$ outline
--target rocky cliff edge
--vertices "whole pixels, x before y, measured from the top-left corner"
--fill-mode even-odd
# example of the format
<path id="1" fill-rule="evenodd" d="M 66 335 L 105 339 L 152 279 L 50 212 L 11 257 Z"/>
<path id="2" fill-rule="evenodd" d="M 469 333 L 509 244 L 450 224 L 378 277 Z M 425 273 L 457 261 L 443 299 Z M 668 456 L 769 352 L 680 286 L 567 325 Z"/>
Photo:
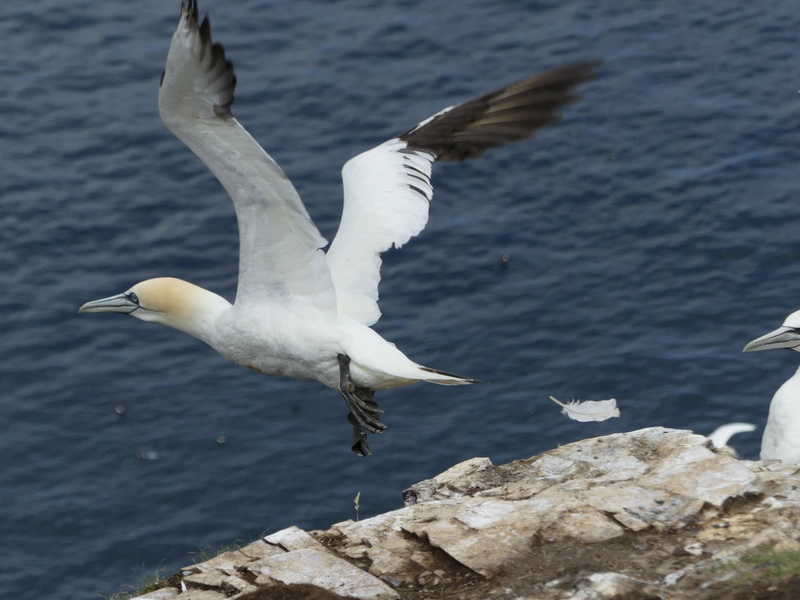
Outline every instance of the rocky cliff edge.
<path id="1" fill-rule="evenodd" d="M 688 431 L 650 428 L 575 442 L 531 458 L 494 466 L 488 458 L 473 458 L 403 492 L 406 507 L 364 520 L 339 522 L 327 530 L 306 532 L 293 526 L 236 550 L 188 567 L 171 580 L 174 585 L 140 596 L 139 600 L 223 600 L 357 598 L 365 600 L 440 598 L 456 600 L 499 599 L 529 600 L 738 599 L 800 599 L 800 570 L 773 568 L 787 557 L 800 561 L 800 467 L 774 462 L 737 461 L 729 452 L 715 450 L 706 438 Z"/>

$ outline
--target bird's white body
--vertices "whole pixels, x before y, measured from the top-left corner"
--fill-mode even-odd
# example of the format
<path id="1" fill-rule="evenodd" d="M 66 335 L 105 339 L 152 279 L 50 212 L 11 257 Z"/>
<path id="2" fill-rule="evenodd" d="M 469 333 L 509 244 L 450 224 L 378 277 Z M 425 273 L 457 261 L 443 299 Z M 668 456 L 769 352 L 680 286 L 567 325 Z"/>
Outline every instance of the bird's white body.
<path id="1" fill-rule="evenodd" d="M 487 149 L 532 136 L 537 128 L 558 121 L 557 108 L 576 99 L 569 89 L 593 77 L 597 63 L 581 63 L 544 73 L 438 113 L 405 133 L 351 159 L 343 166 L 344 206 L 339 231 L 328 249 L 295 189 L 280 167 L 235 119 L 230 111 L 236 79 L 222 47 L 212 43 L 209 21 L 198 22 L 197 0 L 183 0 L 180 20 L 171 42 L 159 94 L 159 111 L 164 124 L 198 156 L 215 175 L 233 200 L 240 234 L 239 276 L 235 303 L 180 279 L 160 278 L 143 281 L 122 294 L 84 304 L 81 312 L 120 312 L 177 329 L 201 339 L 231 361 L 266 374 L 314 380 L 341 391 L 357 422 L 351 421 L 361 437 L 354 451 L 367 454 L 366 431 L 376 433 L 386 427 L 376 419 L 381 412 L 372 399 L 372 392 L 424 381 L 447 385 L 469 384 L 475 381 L 431 369 L 415 363 L 369 327 L 379 319 L 378 290 L 382 252 L 404 244 L 424 228 L 432 195 L 431 166 L 435 160 L 462 160 L 480 155 Z"/>
<path id="2" fill-rule="evenodd" d="M 770 405 L 768 418 L 763 435 L 760 456 L 762 460 L 776 459 L 787 463 L 800 464 L 800 368 L 798 371 L 778 389 L 774 395 Z"/>
<path id="3" fill-rule="evenodd" d="M 337 355 L 342 354 L 349 356 L 352 379 L 361 386 L 376 390 L 391 389 L 426 379 L 447 384 L 451 380 L 461 383 L 457 377 L 425 371 L 372 329 L 344 315 L 319 311 L 288 302 L 230 303 L 222 297 L 182 280 L 170 278 L 157 278 L 136 285 L 129 291 L 139 299 L 155 295 L 169 303 L 169 312 L 157 304 L 144 305 L 133 313 L 143 320 L 155 322 L 175 328 L 202 340 L 232 362 L 266 374 L 319 381 L 334 389 L 338 388 L 340 376 Z"/>
<path id="4" fill-rule="evenodd" d="M 779 460 L 786 463 L 800 464 L 800 368 L 793 376 L 782 385 L 773 396 L 770 406 L 768 418 L 763 435 L 760 456 L 762 460 Z M 748 343 L 743 351 L 758 351 L 770 349 L 784 348 L 800 351 L 800 310 L 789 315 L 781 327 Z"/>
<path id="5" fill-rule="evenodd" d="M 301 379 L 317 380 L 334 389 L 339 386 L 339 365 L 336 357 L 341 354 L 349 356 L 351 377 L 359 385 L 376 391 L 399 387 L 425 379 L 437 381 L 437 376 L 425 371 L 372 329 L 345 316 L 339 315 L 332 318 L 310 319 L 286 307 L 270 307 L 270 316 L 266 319 L 258 306 L 233 307 L 220 315 L 212 338 L 207 342 L 232 362 L 249 367 L 263 373 Z M 446 377 L 439 376 L 438 380 L 445 381 Z"/>

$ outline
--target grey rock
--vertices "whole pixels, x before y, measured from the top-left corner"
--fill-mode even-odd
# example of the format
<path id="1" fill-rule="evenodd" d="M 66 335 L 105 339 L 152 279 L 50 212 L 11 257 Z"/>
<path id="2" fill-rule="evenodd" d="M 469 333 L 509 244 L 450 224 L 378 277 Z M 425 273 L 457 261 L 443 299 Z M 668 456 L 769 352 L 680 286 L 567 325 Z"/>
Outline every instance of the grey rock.
<path id="1" fill-rule="evenodd" d="M 293 526 L 265 537 L 264 541 L 274 546 L 277 546 L 286 552 L 310 548 L 319 550 L 323 549 L 322 545 L 318 542 L 305 531 L 295 526 Z"/>
<path id="2" fill-rule="evenodd" d="M 580 582 L 571 593 L 570 600 L 610 600 L 622 598 L 635 598 L 639 600 L 645 600 L 649 598 L 655 600 L 660 598 L 654 586 L 646 582 L 615 572 L 603 572 L 590 575 Z"/>
<path id="3" fill-rule="evenodd" d="M 237 597 L 262 586 L 309 583 L 342 596 L 382 599 L 399 597 L 393 586 L 424 597 L 457 585 L 466 598 L 535 598 L 539 600 L 600 600 L 625 597 L 673 599 L 694 597 L 694 591 L 725 581 L 726 573 L 716 573 L 707 566 L 734 559 L 759 548 L 797 549 L 800 545 L 800 487 L 797 468 L 780 463 L 740 461 L 713 448 L 707 439 L 691 432 L 657 427 L 585 440 L 504 465 L 493 465 L 488 458 L 472 458 L 404 491 L 405 507 L 372 518 L 335 524 L 325 532 L 307 532 L 291 526 L 245 547 L 185 569 L 184 592 L 172 590 L 142 597 L 148 600 L 212 600 L 219 597 Z M 589 566 L 617 553 L 622 553 L 611 569 L 573 568 L 582 563 L 572 556 L 586 554 Z M 647 570 L 625 573 L 627 562 L 651 555 L 660 557 Z M 544 572 L 551 573 L 550 580 L 538 581 Z"/>
<path id="4" fill-rule="evenodd" d="M 142 595 L 136 597 L 131 600 L 169 600 L 178 596 L 179 592 L 176 588 L 163 588 L 158 590 Z"/>
<path id="5" fill-rule="evenodd" d="M 247 568 L 257 576 L 256 583 L 263 585 L 268 585 L 276 581 L 287 584 L 308 583 L 338 594 L 368 600 L 372 599 L 379 600 L 399 597 L 395 591 L 378 578 L 358 568 L 329 552 L 322 550 L 307 548 L 293 551 L 263 559 Z"/>

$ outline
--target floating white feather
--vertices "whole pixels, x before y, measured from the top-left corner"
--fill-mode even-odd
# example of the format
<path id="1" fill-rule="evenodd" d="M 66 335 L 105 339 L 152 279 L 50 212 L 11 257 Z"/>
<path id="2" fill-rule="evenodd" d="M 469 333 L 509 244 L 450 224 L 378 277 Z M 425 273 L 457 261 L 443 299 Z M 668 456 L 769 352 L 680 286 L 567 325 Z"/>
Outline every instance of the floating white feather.
<path id="1" fill-rule="evenodd" d="M 563 403 L 550 395 L 550 399 L 560 406 L 563 414 L 574 420 L 581 422 L 603 421 L 615 417 L 619 417 L 620 413 L 615 399 L 599 401 L 582 401 L 573 400 L 566 403 Z"/>

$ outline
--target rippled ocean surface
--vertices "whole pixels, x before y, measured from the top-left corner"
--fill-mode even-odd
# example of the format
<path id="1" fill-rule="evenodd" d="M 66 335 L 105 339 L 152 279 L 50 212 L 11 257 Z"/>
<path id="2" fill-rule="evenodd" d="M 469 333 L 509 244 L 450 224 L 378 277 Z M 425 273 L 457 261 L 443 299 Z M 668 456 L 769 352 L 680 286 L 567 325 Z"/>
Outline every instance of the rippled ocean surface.
<path id="1" fill-rule="evenodd" d="M 423 384 L 378 395 L 390 429 L 371 439 L 374 455 L 362 460 L 350 452 L 344 403 L 336 392 L 315 383 L 270 378 L 232 365 L 192 337 L 119 315 L 77 315 L 82 302 L 124 291 L 139 279 L 175 275 L 234 298 L 238 236 L 232 205 L 212 175 L 158 121 L 156 90 L 179 9 L 179 0 L 116 2 L 41 0 L 0 6 L 0 224 L 0 422 L 1 595 L 7 598 L 89 598 L 116 591 L 161 566 L 167 574 L 192 561 L 196 553 L 293 525 L 317 529 L 356 516 L 352 500 L 360 492 L 360 518 L 401 506 L 401 489 L 475 455 L 503 463 L 588 436 L 658 425 L 708 432 L 725 421 L 750 421 L 760 428 L 734 441 L 745 458 L 756 458 L 771 395 L 800 362 L 792 351 L 741 354 L 744 343 L 778 326 L 800 303 L 800 116 L 796 2 L 782 0 L 753 4 L 723 0 L 679 2 L 335 1 L 201 0 L 239 75 L 234 113 L 290 175 L 325 236 L 334 236 L 341 208 L 339 169 L 346 159 L 411 126 L 440 109 L 541 70 L 590 57 L 606 60 L 599 79 L 584 87 L 584 100 L 565 109 L 565 123 L 471 163 L 437 166 L 430 224 L 420 237 L 384 258 L 380 332 L 420 363 L 490 382 L 456 389 Z M 623 416 L 600 424 L 569 422 L 547 398 L 617 399 Z"/>

